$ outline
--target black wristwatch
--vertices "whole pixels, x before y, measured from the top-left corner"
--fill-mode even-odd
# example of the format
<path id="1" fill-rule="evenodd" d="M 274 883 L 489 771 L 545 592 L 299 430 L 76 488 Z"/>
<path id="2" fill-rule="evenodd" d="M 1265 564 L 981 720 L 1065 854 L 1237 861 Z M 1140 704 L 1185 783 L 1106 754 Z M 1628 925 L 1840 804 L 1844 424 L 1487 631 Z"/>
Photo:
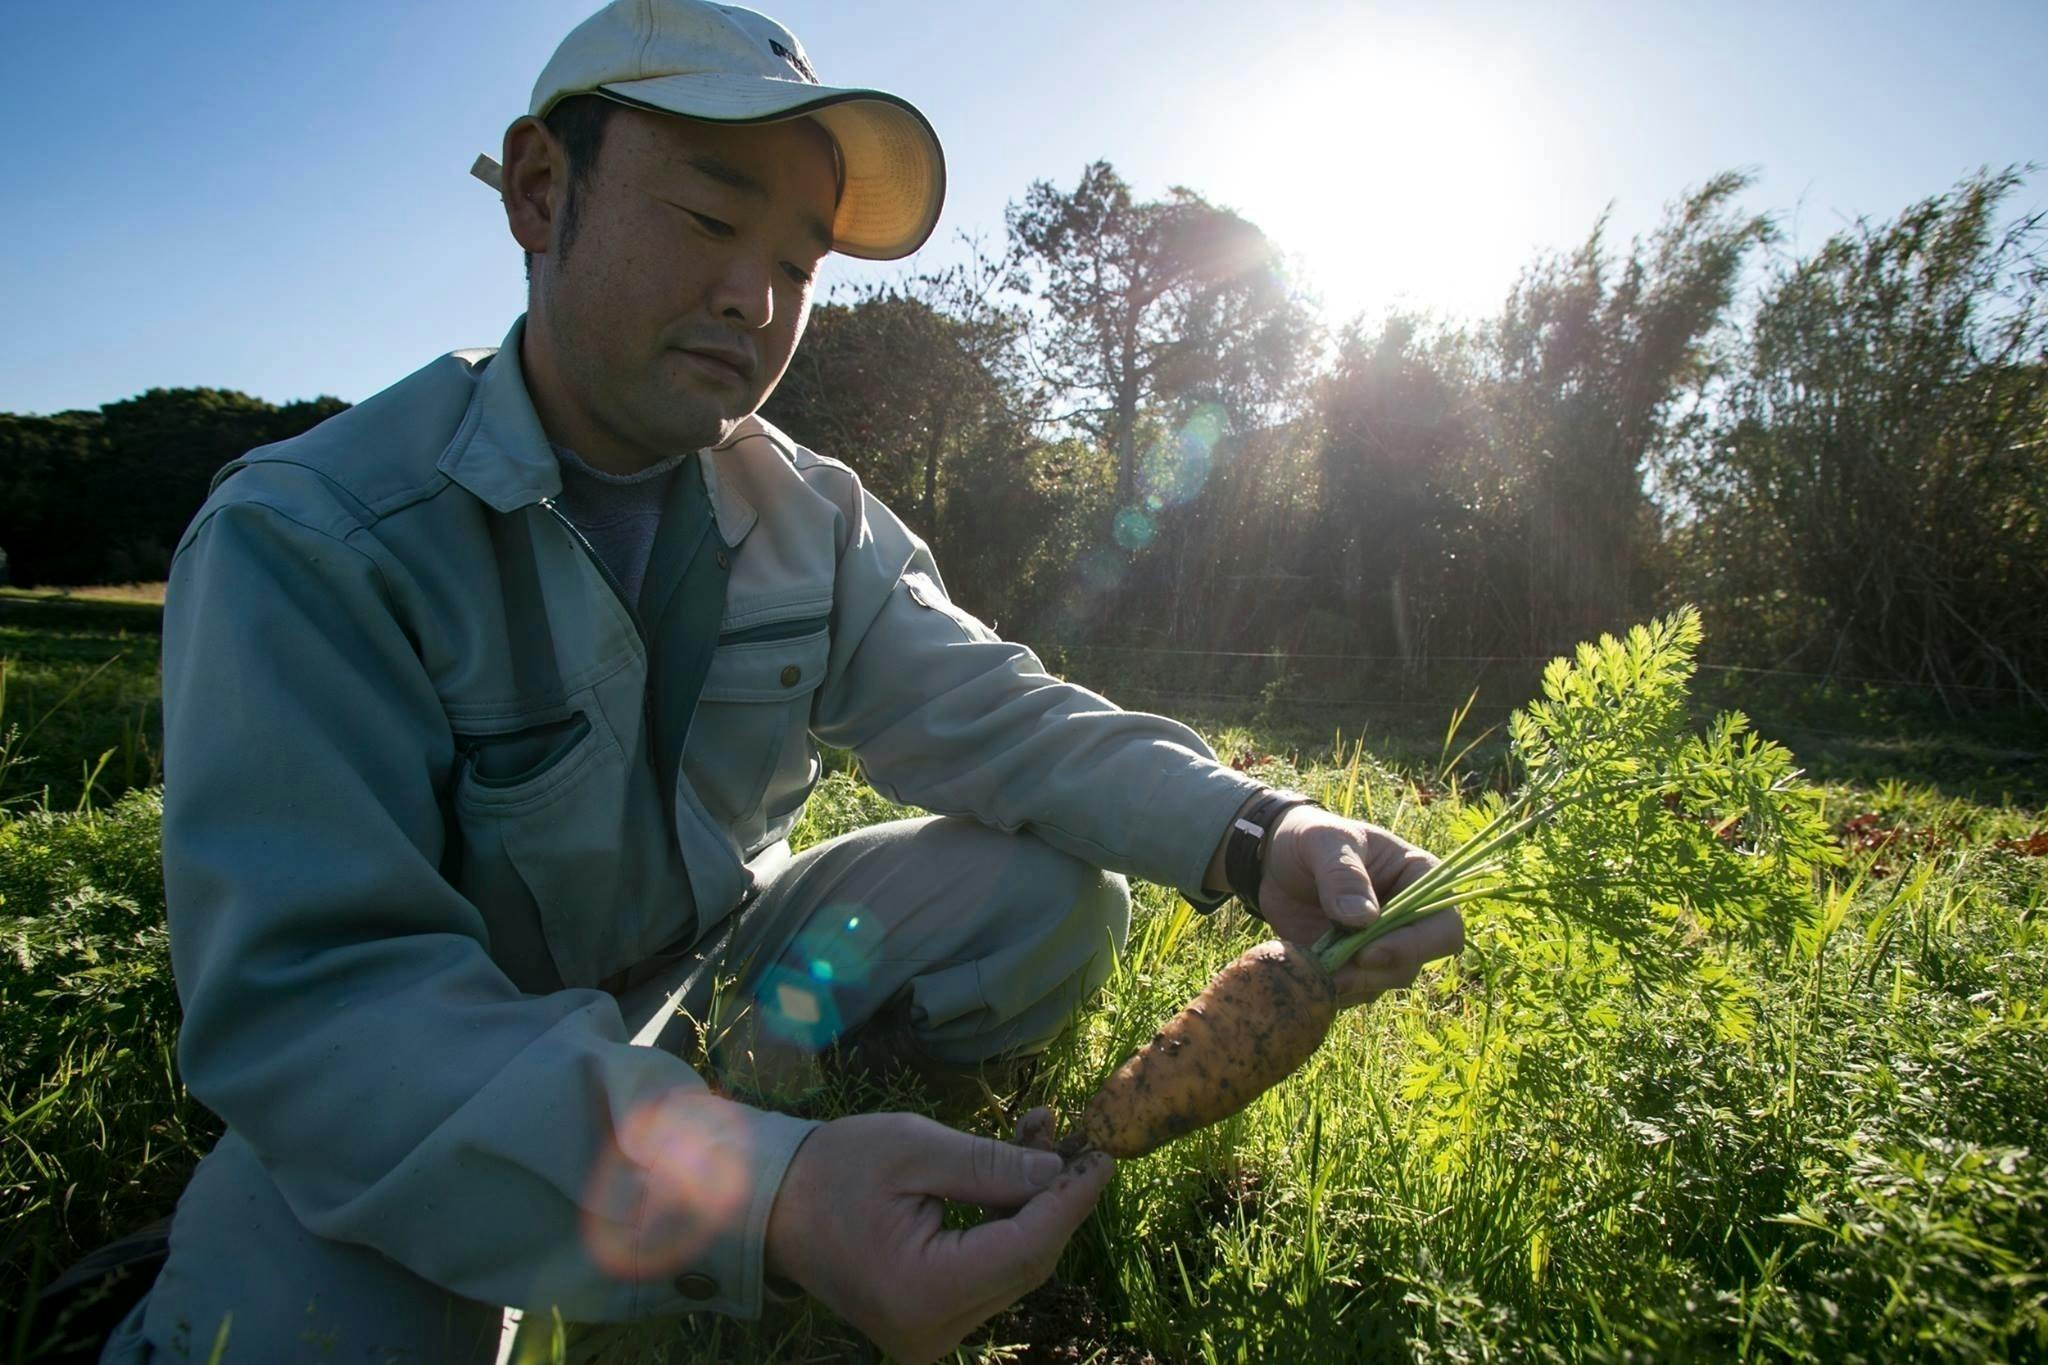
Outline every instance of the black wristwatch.
<path id="1" fill-rule="evenodd" d="M 1225 881 L 1248 912 L 1264 921 L 1257 897 L 1265 861 L 1271 845 L 1273 832 L 1285 812 L 1300 806 L 1320 804 L 1306 794 L 1283 789 L 1269 789 L 1249 803 L 1232 821 L 1225 846 L 1224 863 Z"/>

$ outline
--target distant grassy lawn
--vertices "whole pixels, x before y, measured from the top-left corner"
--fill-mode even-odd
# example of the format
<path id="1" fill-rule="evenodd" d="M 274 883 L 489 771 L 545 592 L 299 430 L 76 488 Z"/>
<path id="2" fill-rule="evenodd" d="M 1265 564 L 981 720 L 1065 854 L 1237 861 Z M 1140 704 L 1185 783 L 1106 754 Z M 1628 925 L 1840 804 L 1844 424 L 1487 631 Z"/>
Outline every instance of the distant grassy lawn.
<path id="1" fill-rule="evenodd" d="M 1591 945 L 1515 938 L 1474 912 L 1468 953 L 1407 992 L 1348 1016 L 1306 1070 L 1238 1118 L 1125 1167 L 1050 1286 L 995 1322 L 963 1355 L 969 1360 L 2048 1359 L 2048 862 L 2023 841 L 2048 822 L 2039 724 L 2017 715 L 1941 723 L 1922 703 L 1847 694 L 1771 697 L 1752 687 L 1737 695 L 1808 760 L 1848 847 L 1846 868 L 1819 888 L 1829 925 L 1786 956 L 1717 955 L 1718 976 L 1637 998 Z M 85 1247 L 166 1210 L 214 1125 L 176 1086 L 152 779 L 155 636 L 131 607 L 104 603 L 12 604 L 0 598 L 0 654 L 13 657 L 4 723 L 25 725 L 95 667 L 116 658 L 29 746 L 40 753 L 0 834 L 0 932 L 16 964 L 1 981 L 0 1305 Z M 1291 712 L 1282 696 L 1266 707 L 1192 717 L 1223 754 L 1427 844 L 1443 844 L 1462 804 L 1499 775 L 1500 749 L 1491 739 L 1445 770 L 1477 723 L 1446 745 L 1443 716 L 1344 714 L 1346 751 L 1336 753 L 1337 712 Z M 1144 884 L 1123 968 L 1016 1106 L 1044 1098 L 1071 1115 L 1098 1078 L 1254 936 L 1242 916 L 1192 917 L 1162 889 Z M 748 1326 L 715 1319 L 570 1334 L 568 1357 L 619 1362 L 865 1358 L 844 1324 L 800 1305 Z M 898 813 L 843 770 L 823 783 L 798 834 L 809 843 Z M 132 730 L 120 780 L 141 790 L 83 815 L 33 813 L 18 803 L 48 783 L 53 808 L 76 804 L 74 775 Z M 812 1113 L 919 1102 L 903 1093 L 832 1089 L 792 1101 Z M 1007 1120 L 994 1110 L 961 1121 L 992 1134 Z"/>
<path id="2" fill-rule="evenodd" d="M 89 789 L 103 799 L 157 781 L 160 773 L 160 606 L 146 601 L 68 599 L 8 592 L 0 593 L 0 738 L 13 734 L 0 756 L 0 805 L 29 801 L 61 809 L 72 808 Z"/>
<path id="3" fill-rule="evenodd" d="M 0 588 L 0 596 L 12 596 L 33 599 L 47 599 L 147 603 L 161 606 L 164 600 L 166 583 L 157 582 L 28 589 Z"/>

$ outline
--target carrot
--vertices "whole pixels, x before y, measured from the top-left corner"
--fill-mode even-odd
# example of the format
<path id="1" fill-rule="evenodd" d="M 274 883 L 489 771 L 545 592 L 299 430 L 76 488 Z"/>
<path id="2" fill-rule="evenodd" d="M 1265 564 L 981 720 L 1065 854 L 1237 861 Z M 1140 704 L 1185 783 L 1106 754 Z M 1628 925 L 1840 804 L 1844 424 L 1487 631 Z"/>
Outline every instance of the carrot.
<path id="1" fill-rule="evenodd" d="M 1320 1045 L 1336 1015 L 1335 987 L 1328 971 L 1303 946 L 1274 940 L 1252 947 L 1216 974 L 1196 999 L 1174 1016 L 1098 1090 L 1062 1150 L 1098 1148 L 1120 1158 L 1142 1156 L 1173 1139 L 1237 1113 L 1300 1066 Z"/>

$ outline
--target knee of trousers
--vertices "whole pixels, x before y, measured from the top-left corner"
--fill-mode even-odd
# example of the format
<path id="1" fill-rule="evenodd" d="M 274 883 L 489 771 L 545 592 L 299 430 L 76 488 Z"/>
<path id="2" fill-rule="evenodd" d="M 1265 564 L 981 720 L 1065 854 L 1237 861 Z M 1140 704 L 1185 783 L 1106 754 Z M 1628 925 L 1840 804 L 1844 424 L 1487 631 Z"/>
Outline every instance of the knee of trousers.
<path id="1" fill-rule="evenodd" d="M 1095 873 L 1086 891 L 1077 901 L 1077 911 L 1102 928 L 1098 936 L 1098 951 L 1089 959 L 1088 990 L 1097 989 L 1107 980 L 1115 961 L 1127 944 L 1131 919 L 1132 896 L 1127 879 L 1120 874 L 1099 869 L 1090 869 Z"/>
<path id="2" fill-rule="evenodd" d="M 1068 908 L 1059 928 L 1060 939 L 1072 949 L 1072 967 L 1067 991 L 1080 999 L 1091 995 L 1107 980 L 1129 937 L 1132 897 L 1126 877 L 1098 867 L 1042 844 L 1043 884 L 1064 894 Z"/>
<path id="3" fill-rule="evenodd" d="M 998 941 L 970 967 L 975 1007 L 921 1029 L 924 1042 L 941 1061 L 966 1065 L 991 1057 L 1034 1053 L 1047 1046 L 1094 997 L 1111 973 L 1128 936 L 1131 898 L 1127 880 L 1026 836 L 1025 865 L 1010 865 L 1005 894 L 985 907 L 998 927 Z M 932 1006 L 939 996 L 927 978 L 912 987 L 919 1006 Z"/>

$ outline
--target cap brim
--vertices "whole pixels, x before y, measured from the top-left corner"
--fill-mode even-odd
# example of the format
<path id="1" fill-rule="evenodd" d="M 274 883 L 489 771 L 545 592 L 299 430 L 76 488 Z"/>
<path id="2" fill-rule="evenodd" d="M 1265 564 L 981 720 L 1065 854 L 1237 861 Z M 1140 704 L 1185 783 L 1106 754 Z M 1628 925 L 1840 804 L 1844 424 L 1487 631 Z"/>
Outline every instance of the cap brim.
<path id="1" fill-rule="evenodd" d="M 845 184 L 832 226 L 834 251 L 864 259 L 895 260 L 920 248 L 935 229 L 945 197 L 944 155 L 936 134 L 920 112 L 902 98 L 877 90 L 837 88 L 722 72 L 667 75 L 601 86 L 602 93 L 654 110 L 707 121 L 742 123 L 769 122 L 809 115 L 837 141 L 844 164 Z"/>

